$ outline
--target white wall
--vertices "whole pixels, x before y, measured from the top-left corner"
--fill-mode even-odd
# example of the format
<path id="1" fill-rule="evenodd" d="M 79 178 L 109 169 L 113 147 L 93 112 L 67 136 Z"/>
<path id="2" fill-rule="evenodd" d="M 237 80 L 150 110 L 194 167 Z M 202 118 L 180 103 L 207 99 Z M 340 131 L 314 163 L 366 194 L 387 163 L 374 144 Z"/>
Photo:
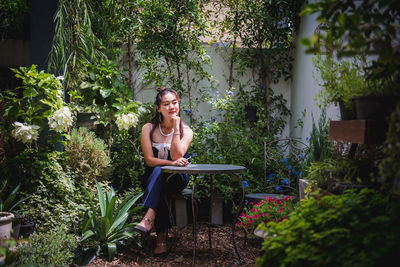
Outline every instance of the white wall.
<path id="1" fill-rule="evenodd" d="M 305 48 L 300 43 L 301 38 L 312 37 L 312 36 L 318 24 L 316 19 L 317 15 L 313 13 L 313 15 L 301 17 L 301 21 L 298 35 L 296 38 L 296 43 L 295 58 L 293 72 L 293 77 L 291 89 L 291 104 L 290 108 L 292 113 L 290 124 L 292 136 L 304 139 L 310 135 L 312 127 L 312 114 L 316 123 L 318 121 L 321 111 L 318 107 L 314 99 L 314 97 L 321 88 L 317 84 L 312 75 L 313 71 L 312 55 L 305 53 Z M 327 117 L 330 118 L 335 119 L 339 118 L 339 111 L 337 106 L 330 106 L 327 111 Z M 302 117 L 302 111 L 306 108 L 306 115 L 304 119 L 304 125 L 303 129 L 298 128 L 294 129 L 298 119 Z"/>
<path id="2" fill-rule="evenodd" d="M 212 62 L 211 67 L 206 67 L 205 70 L 212 75 L 215 81 L 216 91 L 219 91 L 220 95 L 224 94 L 228 88 L 229 66 L 230 62 L 225 60 L 230 58 L 232 52 L 231 48 L 225 48 L 213 46 L 206 46 L 205 49 L 207 54 Z M 290 89 L 291 85 L 290 81 L 282 81 L 281 83 L 275 84 L 271 84 L 272 89 L 274 90 L 275 94 L 283 94 L 284 98 L 288 100 L 287 107 L 290 108 L 290 100 L 291 94 Z M 194 107 L 194 114 L 198 116 L 203 116 L 205 119 L 213 117 L 216 115 L 210 112 L 211 106 L 206 99 L 201 99 L 200 103 Z M 149 86 L 140 92 L 137 97 L 138 100 L 144 103 L 154 103 L 156 92 L 154 86 Z M 244 76 L 233 75 L 235 79 L 239 79 L 240 81 L 232 83 L 234 88 L 238 88 L 238 83 L 254 85 L 254 73 L 249 69 Z M 210 88 L 210 81 L 204 80 L 193 86 L 194 98 L 199 96 L 198 91 Z M 287 126 L 283 134 L 285 136 L 289 136 L 289 125 L 290 119 L 288 117 Z M 182 101 L 183 105 L 187 105 L 187 97 L 183 96 Z M 189 123 L 190 119 L 184 113 L 183 116 L 185 122 Z M 210 92 L 211 97 L 216 92 Z M 243 118 L 245 113 L 243 109 Z"/>

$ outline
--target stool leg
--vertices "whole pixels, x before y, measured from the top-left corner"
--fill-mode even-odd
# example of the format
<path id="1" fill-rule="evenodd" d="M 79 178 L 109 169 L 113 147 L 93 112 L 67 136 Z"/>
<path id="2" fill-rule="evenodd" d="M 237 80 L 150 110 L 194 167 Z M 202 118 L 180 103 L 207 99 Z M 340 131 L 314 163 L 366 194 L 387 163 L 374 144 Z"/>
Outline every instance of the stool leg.
<path id="1" fill-rule="evenodd" d="M 197 241 L 196 221 L 195 200 L 195 196 L 194 198 L 195 192 L 195 186 L 197 175 L 195 175 L 194 178 L 192 188 L 192 210 L 193 228 L 193 249 L 192 266 L 196 265 L 195 264 L 196 249 Z"/>
<path id="2" fill-rule="evenodd" d="M 175 222 L 177 226 L 186 226 L 187 224 L 187 213 L 186 198 L 182 196 L 176 196 L 175 198 L 174 196 L 175 210 Z"/>

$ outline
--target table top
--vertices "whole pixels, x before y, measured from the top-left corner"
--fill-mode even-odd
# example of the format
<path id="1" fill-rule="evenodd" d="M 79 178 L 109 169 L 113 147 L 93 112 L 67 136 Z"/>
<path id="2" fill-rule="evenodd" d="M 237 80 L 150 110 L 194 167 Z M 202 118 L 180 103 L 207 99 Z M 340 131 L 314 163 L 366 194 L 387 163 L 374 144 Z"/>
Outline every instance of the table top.
<path id="1" fill-rule="evenodd" d="M 162 171 L 168 173 L 176 173 L 197 174 L 226 174 L 233 173 L 244 172 L 246 168 L 242 166 L 233 165 L 217 164 L 190 164 L 188 165 L 183 167 L 175 166 L 165 166 L 161 167 Z"/>

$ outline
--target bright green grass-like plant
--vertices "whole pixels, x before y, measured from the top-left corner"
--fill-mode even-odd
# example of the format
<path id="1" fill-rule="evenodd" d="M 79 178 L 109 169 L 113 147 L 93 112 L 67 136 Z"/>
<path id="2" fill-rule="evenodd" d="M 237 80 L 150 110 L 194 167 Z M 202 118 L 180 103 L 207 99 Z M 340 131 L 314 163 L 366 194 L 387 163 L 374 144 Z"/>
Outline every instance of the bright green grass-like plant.
<path id="1" fill-rule="evenodd" d="M 109 260 L 111 260 L 117 252 L 117 245 L 122 243 L 123 240 L 130 237 L 133 237 L 133 227 L 136 223 L 126 223 L 131 214 L 142 207 L 131 208 L 141 196 L 144 193 L 140 193 L 136 195 L 131 194 L 125 197 L 121 203 L 117 204 L 117 198 L 115 190 L 112 187 L 107 193 L 102 190 L 98 182 L 96 181 L 99 211 L 88 191 L 83 189 L 90 201 L 91 209 L 87 213 L 87 218 L 83 224 L 81 241 L 91 238 L 94 241 L 98 242 L 98 252 L 102 249 L 106 251 Z"/>

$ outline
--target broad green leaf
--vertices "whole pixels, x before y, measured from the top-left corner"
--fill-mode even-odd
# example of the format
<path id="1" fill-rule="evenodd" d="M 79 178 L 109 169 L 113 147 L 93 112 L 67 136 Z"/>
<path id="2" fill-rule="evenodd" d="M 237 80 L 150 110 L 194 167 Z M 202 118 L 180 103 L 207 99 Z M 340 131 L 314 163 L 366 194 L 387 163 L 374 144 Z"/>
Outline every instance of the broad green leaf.
<path id="1" fill-rule="evenodd" d="M 23 96 L 27 98 L 30 97 L 34 97 L 38 95 L 38 91 L 32 87 L 26 87 L 24 91 L 23 92 Z"/>
<path id="2" fill-rule="evenodd" d="M 106 205 L 107 207 L 106 201 L 104 197 L 104 194 L 99 184 L 96 179 L 96 184 L 98 196 L 99 204 L 101 212 L 101 216 L 103 217 L 106 216 Z"/>
<path id="3" fill-rule="evenodd" d="M 80 240 L 81 242 L 94 235 L 94 232 L 91 230 L 89 230 L 85 232 L 84 233 L 82 236 L 81 240 Z"/>
<path id="4" fill-rule="evenodd" d="M 123 225 L 128 217 L 128 213 L 123 213 L 125 214 L 122 214 L 116 217 L 114 222 L 113 223 L 110 228 L 110 232 L 111 232 L 117 227 L 122 224 Z"/>

